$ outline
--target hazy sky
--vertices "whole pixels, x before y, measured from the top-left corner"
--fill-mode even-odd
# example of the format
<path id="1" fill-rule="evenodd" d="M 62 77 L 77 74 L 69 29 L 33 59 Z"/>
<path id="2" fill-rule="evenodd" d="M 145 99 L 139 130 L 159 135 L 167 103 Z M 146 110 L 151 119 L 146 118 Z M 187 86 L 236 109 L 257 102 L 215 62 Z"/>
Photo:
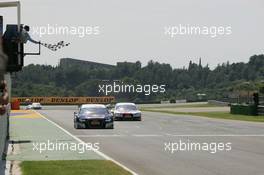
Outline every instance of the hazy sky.
<path id="1" fill-rule="evenodd" d="M 227 61 L 234 62 L 238 62 L 242 61 L 247 62 L 249 57 L 254 54 L 262 54 L 264 51 L 264 21 L 264 0 L 167 0 L 73 0 L 21 0 L 22 10 L 22 23 L 27 24 L 36 29 L 35 27 L 51 25 L 74 27 L 83 26 L 99 26 L 100 35 L 87 35 L 82 38 L 75 35 L 45 35 L 41 37 L 35 34 L 31 31 L 32 38 L 49 43 L 55 43 L 61 40 L 72 43 L 71 45 L 56 52 L 43 48 L 41 56 L 28 56 L 24 59 L 26 64 L 35 63 L 56 65 L 61 57 L 68 57 L 111 64 L 114 64 L 119 61 L 134 61 L 139 60 L 145 65 L 150 59 L 161 62 L 169 63 L 174 67 L 180 67 L 187 66 L 190 59 L 197 62 L 201 56 L 204 65 L 208 63 L 212 68 L 218 64 Z M 232 34 L 228 35 L 223 35 L 213 38 L 207 35 L 178 35 L 172 38 L 164 33 L 164 27 L 169 26 L 179 26 L 179 25 L 207 27 L 216 26 L 231 27 Z M 16 12 L 14 8 L 0 9 L 0 15 L 4 15 L 4 23 L 12 23 L 16 22 Z M 27 51 L 37 50 L 37 47 L 32 44 L 27 44 Z"/>

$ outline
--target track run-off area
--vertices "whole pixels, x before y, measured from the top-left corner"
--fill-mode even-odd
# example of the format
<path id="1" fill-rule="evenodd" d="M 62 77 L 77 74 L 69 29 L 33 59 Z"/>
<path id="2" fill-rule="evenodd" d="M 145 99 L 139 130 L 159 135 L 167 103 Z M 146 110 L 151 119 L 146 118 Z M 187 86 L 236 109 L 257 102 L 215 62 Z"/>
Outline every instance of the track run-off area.
<path id="1" fill-rule="evenodd" d="M 251 122 L 219 119 L 177 114 L 168 114 L 156 112 L 142 112 L 142 121 L 114 121 L 115 129 L 74 129 L 73 120 L 73 113 L 77 111 L 78 106 L 44 106 L 42 110 L 31 111 L 27 110 L 12 111 L 10 118 L 10 139 L 13 140 L 12 145 L 14 152 L 8 155 L 7 160 L 25 161 L 50 160 L 110 160 L 124 169 L 129 171 L 133 174 L 152 175 L 170 175 L 174 174 L 189 175 L 228 175 L 232 174 L 249 175 L 263 175 L 264 149 L 264 125 L 260 122 Z M 66 150 L 47 150 L 39 148 L 41 143 L 50 144 L 60 144 L 76 145 L 83 143 L 90 145 L 97 150 L 82 151 L 81 149 L 73 151 Z M 195 147 L 189 146 L 192 144 L 197 146 Z"/>
<path id="2" fill-rule="evenodd" d="M 228 175 L 232 174 L 249 175 L 263 175 L 264 149 L 264 127 L 263 123 L 216 119 L 212 119 L 204 117 L 168 114 L 152 112 L 142 112 L 143 121 L 115 121 L 115 129 L 82 129 L 76 130 L 73 126 L 73 113 L 77 110 L 77 106 L 44 106 L 42 110 L 36 111 L 40 117 L 46 118 L 55 124 L 54 126 L 63 132 L 65 132 L 85 143 L 98 143 L 99 147 L 99 152 L 108 157 L 111 157 L 114 161 L 140 175 L 169 175 L 173 174 L 190 175 L 194 174 L 199 175 Z M 209 145 L 208 150 L 193 150 L 187 149 L 187 145 L 194 144 Z M 50 131 L 42 141 L 49 138 L 53 139 L 60 140 L 60 135 L 53 135 Z M 216 144 L 219 146 L 217 150 L 209 147 Z M 180 143 L 185 144 L 184 150 L 179 148 Z M 42 127 L 34 128 L 40 130 L 45 130 L 48 128 Z M 89 154 L 78 157 L 89 156 Z"/>

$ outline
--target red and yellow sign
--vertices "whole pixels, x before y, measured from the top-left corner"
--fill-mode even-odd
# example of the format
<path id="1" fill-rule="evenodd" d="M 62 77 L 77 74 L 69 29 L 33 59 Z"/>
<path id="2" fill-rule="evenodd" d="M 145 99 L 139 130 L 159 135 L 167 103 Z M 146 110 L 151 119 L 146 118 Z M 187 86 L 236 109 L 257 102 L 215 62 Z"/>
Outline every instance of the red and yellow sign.
<path id="1" fill-rule="evenodd" d="M 47 104 L 68 105 L 72 104 L 73 105 L 78 104 L 76 105 L 83 104 L 106 104 L 111 103 L 115 101 L 115 97 L 109 96 L 105 96 L 107 97 L 16 97 L 12 98 L 12 101 L 18 101 L 22 104 L 29 103 L 36 103 Z"/>

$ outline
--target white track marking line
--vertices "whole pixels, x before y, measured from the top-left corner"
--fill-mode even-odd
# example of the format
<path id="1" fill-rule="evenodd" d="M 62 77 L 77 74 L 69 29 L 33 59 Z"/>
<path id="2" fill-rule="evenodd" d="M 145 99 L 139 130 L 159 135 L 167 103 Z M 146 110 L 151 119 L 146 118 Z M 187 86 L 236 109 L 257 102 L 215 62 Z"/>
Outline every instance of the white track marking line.
<path id="1" fill-rule="evenodd" d="M 111 138 L 118 137 L 264 137 L 264 135 L 233 135 L 229 134 L 225 135 L 208 135 L 204 134 L 202 135 L 198 135 L 184 134 L 171 134 L 167 133 L 163 135 L 161 134 L 134 134 L 128 135 L 121 134 L 123 135 L 118 134 L 108 135 L 99 135 L 101 134 L 93 135 L 75 135 L 76 137 L 87 138 L 102 137 L 107 138 L 107 137 Z"/>
<path id="2" fill-rule="evenodd" d="M 166 135 L 168 136 L 175 137 L 264 137 L 264 135 L 260 134 L 259 135 L 257 134 L 221 134 L 217 135 L 216 133 L 216 135 L 204 134 L 193 134 L 195 135 L 189 134 L 184 134 L 186 135 L 178 134 L 180 135 L 176 134 L 171 134 L 167 133 Z"/>
<path id="3" fill-rule="evenodd" d="M 121 135 L 115 134 L 117 135 L 114 134 L 112 135 L 74 135 L 77 137 L 83 137 L 81 138 L 89 137 L 87 138 L 92 137 L 124 137 L 127 135 Z"/>
<path id="4" fill-rule="evenodd" d="M 138 137 L 161 137 L 164 135 L 152 134 L 134 134 L 131 136 Z"/>
<path id="5" fill-rule="evenodd" d="M 87 138 L 91 137 L 89 138 L 96 137 L 164 137 L 164 135 L 154 134 L 134 134 L 130 135 L 74 135 L 77 137 Z"/>
<path id="6" fill-rule="evenodd" d="M 138 175 L 138 174 L 130 169 L 124 165 L 120 163 L 112 158 L 101 152 L 97 150 L 93 149 L 93 151 L 99 155 L 107 160 L 109 160 L 113 162 L 127 171 L 134 175 Z M 60 129 L 73 138 L 79 142 L 83 144 L 85 144 L 85 142 L 73 135 L 68 131 L 66 130 L 56 123 L 47 118 L 43 115 L 35 111 L 37 114 L 45 119 Z"/>

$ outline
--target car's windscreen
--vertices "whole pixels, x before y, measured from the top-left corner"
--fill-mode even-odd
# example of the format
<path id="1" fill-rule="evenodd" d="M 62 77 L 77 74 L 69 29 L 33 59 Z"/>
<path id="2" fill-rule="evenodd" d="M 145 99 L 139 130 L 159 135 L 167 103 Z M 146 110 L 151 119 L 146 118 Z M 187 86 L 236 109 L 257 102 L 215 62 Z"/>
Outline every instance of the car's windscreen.
<path id="1" fill-rule="evenodd" d="M 84 113 L 93 114 L 105 114 L 109 113 L 107 109 L 105 108 L 83 108 L 85 109 L 81 109 L 80 114 L 86 114 Z"/>
<path id="2" fill-rule="evenodd" d="M 121 106 L 117 106 L 116 109 L 119 110 L 137 110 L 136 106 L 132 105 L 119 105 Z"/>
<path id="3" fill-rule="evenodd" d="M 34 104 L 33 102 L 32 106 L 37 107 L 41 106 L 39 105 L 41 104 Z"/>

